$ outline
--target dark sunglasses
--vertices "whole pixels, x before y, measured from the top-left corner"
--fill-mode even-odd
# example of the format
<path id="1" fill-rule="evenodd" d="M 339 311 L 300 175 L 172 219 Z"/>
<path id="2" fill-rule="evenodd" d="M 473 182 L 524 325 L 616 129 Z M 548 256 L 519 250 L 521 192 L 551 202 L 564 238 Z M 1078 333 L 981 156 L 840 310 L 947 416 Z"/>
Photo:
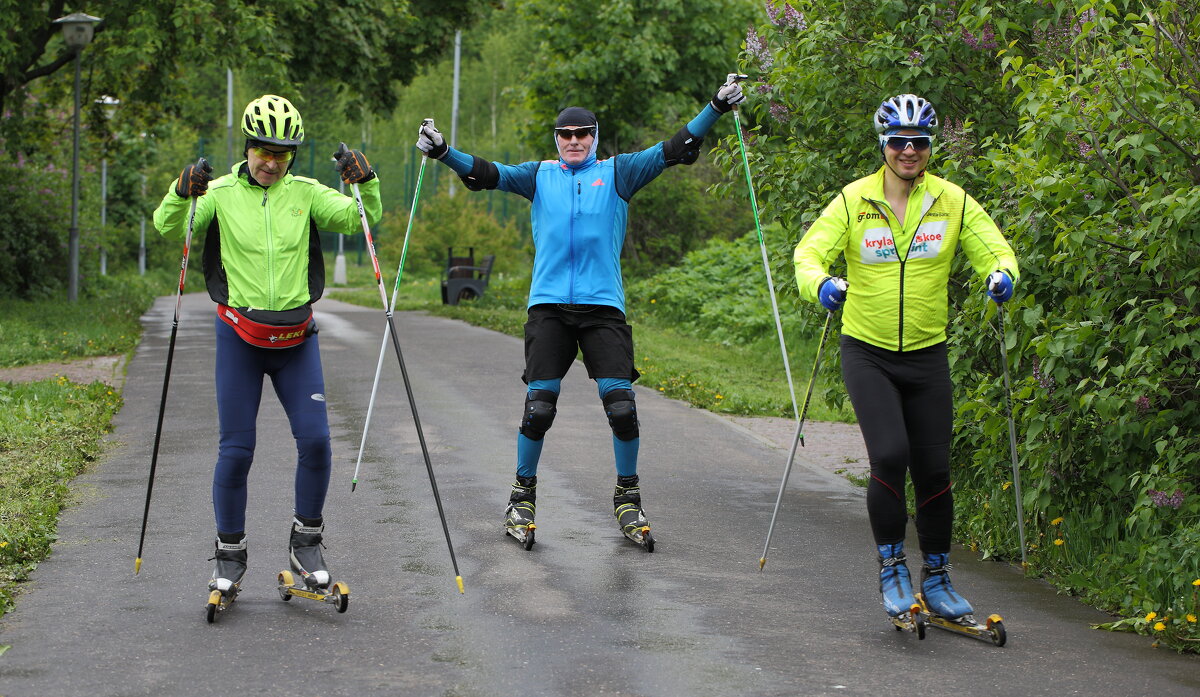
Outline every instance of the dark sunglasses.
<path id="1" fill-rule="evenodd" d="M 555 132 L 558 137 L 568 141 L 575 137 L 581 140 L 589 136 L 594 136 L 596 131 L 595 127 L 583 127 L 581 128 L 554 128 Z"/>
<path id="2" fill-rule="evenodd" d="M 885 136 L 885 142 L 888 147 L 899 152 L 903 152 L 910 144 L 915 152 L 923 152 L 929 149 L 932 143 L 932 137 L 924 135 L 911 136 L 899 135 Z"/>

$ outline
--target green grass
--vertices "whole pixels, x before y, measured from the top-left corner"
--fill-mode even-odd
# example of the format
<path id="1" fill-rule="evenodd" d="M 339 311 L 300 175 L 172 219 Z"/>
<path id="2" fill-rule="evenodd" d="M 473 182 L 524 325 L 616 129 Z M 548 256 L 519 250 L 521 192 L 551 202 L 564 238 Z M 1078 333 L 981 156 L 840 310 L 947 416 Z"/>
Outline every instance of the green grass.
<path id="1" fill-rule="evenodd" d="M 120 408 L 123 399 L 110 386 L 98 382 L 83 386 L 60 377 L 27 384 L 0 383 L 0 596 L 0 616 L 11 608 L 19 585 L 48 553 L 56 535 L 58 511 L 69 501 L 68 483 L 101 453 L 103 434 L 110 430 L 112 417 Z"/>
<path id="2" fill-rule="evenodd" d="M 160 272 L 143 277 L 135 275 L 90 279 L 77 303 L 67 303 L 65 296 L 35 301 L 7 299 L 0 300 L 0 367 L 12 367 L 52 361 L 66 361 L 88 357 L 127 354 L 137 345 L 141 335 L 140 317 L 157 296 L 172 292 L 178 281 L 167 273 Z"/>

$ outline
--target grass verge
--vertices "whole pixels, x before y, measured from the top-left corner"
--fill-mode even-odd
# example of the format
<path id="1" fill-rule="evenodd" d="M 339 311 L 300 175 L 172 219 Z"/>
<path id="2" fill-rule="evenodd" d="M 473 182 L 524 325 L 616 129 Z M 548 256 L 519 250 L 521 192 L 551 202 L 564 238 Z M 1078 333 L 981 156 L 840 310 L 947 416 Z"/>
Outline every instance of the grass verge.
<path id="1" fill-rule="evenodd" d="M 103 435 L 111 430 L 111 420 L 122 404 L 122 399 L 111 386 L 98 382 L 81 386 L 61 377 L 22 385 L 0 381 L 0 616 L 11 608 L 19 585 L 49 552 L 56 535 L 58 514 L 69 498 L 68 483 L 101 453 Z"/>

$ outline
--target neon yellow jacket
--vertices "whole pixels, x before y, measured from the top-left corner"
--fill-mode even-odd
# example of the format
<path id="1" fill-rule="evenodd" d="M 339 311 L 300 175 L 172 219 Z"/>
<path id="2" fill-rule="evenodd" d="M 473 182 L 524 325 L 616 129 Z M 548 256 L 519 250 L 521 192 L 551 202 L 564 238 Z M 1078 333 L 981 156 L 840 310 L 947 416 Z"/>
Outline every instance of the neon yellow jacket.
<path id="1" fill-rule="evenodd" d="M 362 230 L 355 200 L 313 179 L 287 174 L 268 188 L 251 184 L 241 162 L 231 172 L 212 181 L 206 194 L 198 198 L 193 233 L 197 237 L 205 232 L 203 265 L 208 291 L 213 300 L 226 305 L 278 311 L 295 308 L 320 298 L 324 288 L 324 266 L 317 229 L 349 234 Z M 185 235 L 191 202 L 174 193 L 174 182 L 154 214 L 154 225 L 162 235 Z M 382 217 L 378 176 L 359 185 L 365 210 L 372 226 Z"/>
<path id="2" fill-rule="evenodd" d="M 945 341 L 948 318 L 948 284 L 952 259 L 960 243 L 977 275 L 982 278 L 996 270 L 1006 270 L 1015 282 L 1019 274 L 1016 257 L 991 217 L 960 186 L 926 173 L 911 191 L 902 229 L 883 194 L 884 167 L 877 172 L 847 185 L 824 210 L 794 250 L 794 264 L 800 295 L 806 300 L 817 301 L 820 284 L 829 276 L 828 270 L 839 254 L 846 258 L 848 290 L 842 313 L 842 333 L 893 352 L 915 350 Z"/>

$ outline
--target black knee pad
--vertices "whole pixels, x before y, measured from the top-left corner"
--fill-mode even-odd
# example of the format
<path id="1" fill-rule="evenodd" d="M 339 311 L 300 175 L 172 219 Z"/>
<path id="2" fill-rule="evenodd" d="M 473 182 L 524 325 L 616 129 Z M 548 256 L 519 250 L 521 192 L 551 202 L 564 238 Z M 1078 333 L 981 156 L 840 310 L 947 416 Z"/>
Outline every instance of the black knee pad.
<path id="1" fill-rule="evenodd" d="M 615 436 L 621 441 L 630 441 L 639 437 L 639 427 L 636 410 L 634 390 L 618 389 L 610 392 L 603 397 L 603 402 L 610 426 Z"/>
<path id="2" fill-rule="evenodd" d="M 520 433 L 524 435 L 531 440 L 538 441 L 542 440 L 554 421 L 556 411 L 557 393 L 549 390 L 530 390 L 527 395 Z"/>

